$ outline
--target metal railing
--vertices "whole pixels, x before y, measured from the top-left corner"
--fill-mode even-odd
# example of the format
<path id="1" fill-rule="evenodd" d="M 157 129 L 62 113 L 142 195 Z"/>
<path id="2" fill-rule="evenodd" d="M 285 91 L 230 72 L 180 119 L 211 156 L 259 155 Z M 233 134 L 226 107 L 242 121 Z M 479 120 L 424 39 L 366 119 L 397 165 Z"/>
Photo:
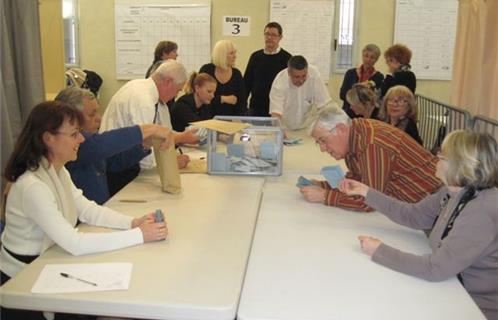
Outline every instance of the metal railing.
<path id="1" fill-rule="evenodd" d="M 419 134 L 423 141 L 424 147 L 434 153 L 438 150 L 442 141 L 447 134 L 455 130 L 472 128 L 472 116 L 468 111 L 436 101 L 427 97 L 417 94 L 416 97 L 419 110 L 418 123 Z"/>
<path id="2" fill-rule="evenodd" d="M 473 123 L 472 127 L 474 131 L 479 132 L 486 132 L 490 134 L 498 141 L 498 120 L 494 119 L 482 115 L 478 115 L 473 117 L 472 122 Z"/>

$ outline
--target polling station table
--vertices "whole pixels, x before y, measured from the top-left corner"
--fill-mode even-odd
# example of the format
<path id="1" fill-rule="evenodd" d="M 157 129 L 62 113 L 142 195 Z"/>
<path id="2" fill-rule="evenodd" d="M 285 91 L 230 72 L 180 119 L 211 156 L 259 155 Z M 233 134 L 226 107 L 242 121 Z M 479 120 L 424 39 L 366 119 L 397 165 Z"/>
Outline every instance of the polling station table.
<path id="1" fill-rule="evenodd" d="M 361 234 L 375 236 L 396 247 L 413 253 L 428 253 L 430 249 L 423 233 L 397 225 L 378 213 L 358 213 L 306 202 L 295 186 L 299 174 L 316 179 L 322 166 L 339 165 L 344 168 L 344 162 L 335 160 L 321 151 L 303 129 L 291 135 L 303 138 L 302 144 L 283 148 L 283 176 L 277 177 L 213 176 L 202 174 L 182 174 L 183 194 L 171 196 L 160 191 L 159 180 L 154 171 L 145 172 L 111 199 L 106 205 L 135 217 L 162 207 L 167 221 L 170 235 L 168 240 L 105 253 L 73 257 L 55 245 L 1 288 L 1 302 L 4 307 L 154 319 L 242 319 L 246 320 L 273 319 L 453 319 L 485 319 L 456 277 L 436 284 L 398 273 L 371 262 L 369 257 L 360 251 L 357 236 Z M 30 290 L 44 265 L 58 263 L 93 263 L 98 262 L 133 262 L 130 290 L 90 293 L 52 294 L 31 294 Z M 131 199 L 147 200 L 143 203 L 120 202 Z"/>
<path id="2" fill-rule="evenodd" d="M 379 213 L 360 213 L 304 202 L 296 191 L 295 183 L 298 176 L 289 174 L 282 177 L 268 179 L 266 183 L 237 317 L 242 320 L 283 319 L 371 319 L 385 320 L 430 319 L 475 320 L 485 318 L 456 278 L 441 282 L 435 283 L 399 273 L 372 262 L 370 257 L 360 251 L 358 235 L 370 235 L 404 251 L 420 254 L 430 253 L 427 239 L 423 233 L 395 224 Z"/>
<path id="3" fill-rule="evenodd" d="M 168 223 L 169 240 L 141 245 L 111 252 L 74 257 L 57 246 L 51 248 L 2 287 L 2 305 L 6 307 L 50 311 L 154 319 L 234 319 L 235 317 L 259 206 L 264 177 L 237 178 L 191 174 L 182 176 L 183 192 L 179 195 L 171 195 L 161 192 L 158 176 L 153 172 L 142 172 L 140 176 L 111 199 L 106 205 L 127 214 L 137 217 L 161 207 Z M 129 290 L 86 293 L 56 294 L 31 294 L 30 290 L 44 265 L 56 263 L 96 263 L 101 262 L 132 262 L 133 268 Z M 148 201 L 144 203 L 119 202 L 124 199 L 138 199 Z"/>

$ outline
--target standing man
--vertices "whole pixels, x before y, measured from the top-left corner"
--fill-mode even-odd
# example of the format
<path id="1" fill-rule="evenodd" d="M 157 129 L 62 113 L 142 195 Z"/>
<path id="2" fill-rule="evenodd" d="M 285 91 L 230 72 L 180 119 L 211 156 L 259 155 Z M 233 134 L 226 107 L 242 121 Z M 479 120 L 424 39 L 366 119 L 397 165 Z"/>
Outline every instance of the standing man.
<path id="1" fill-rule="evenodd" d="M 102 118 L 100 132 L 104 132 L 113 129 L 145 124 L 160 124 L 166 127 L 171 128 L 169 113 L 166 102 L 174 98 L 184 85 L 187 75 L 184 66 L 176 60 L 167 60 L 159 66 L 149 78 L 131 80 L 118 90 L 109 103 Z M 156 164 L 152 153 L 140 161 L 140 165 L 118 173 L 108 172 L 109 191 L 111 195 L 118 191 L 137 176 L 141 168 L 147 169 L 154 168 Z M 182 133 L 175 133 L 175 144 L 186 143 L 198 143 L 198 136 L 194 133 L 187 131 Z M 182 155 L 179 159 L 179 167 L 186 167 L 189 158 Z"/>
<path id="2" fill-rule="evenodd" d="M 311 134 L 322 151 L 328 153 L 337 160 L 344 159 L 349 170 L 346 177 L 363 183 L 385 194 L 405 202 L 416 203 L 437 190 L 443 185 L 435 175 L 438 159 L 404 132 L 389 124 L 371 119 L 356 118 L 352 120 L 343 110 L 336 106 L 323 110 L 315 124 Z M 313 186 L 302 187 L 300 191 L 309 202 L 321 202 L 326 205 L 359 211 L 372 211 L 373 209 L 365 204 L 363 196 L 349 196 L 330 186 L 326 181 L 316 181 Z"/>
<path id="3" fill-rule="evenodd" d="M 304 128 L 311 123 L 313 110 L 320 108 L 331 100 L 329 93 L 317 69 L 313 66 L 308 64 L 306 60 L 303 56 L 298 55 L 290 58 L 288 62 L 288 67 L 278 73 L 272 85 L 270 93 L 270 113 L 272 117 L 276 117 L 281 120 L 282 128 L 293 130 Z"/>
<path id="4" fill-rule="evenodd" d="M 248 62 L 244 76 L 246 91 L 250 98 L 248 116 L 258 116 L 269 117 L 269 95 L 272 83 L 277 73 L 286 68 L 291 55 L 279 46 L 282 36 L 282 28 L 280 24 L 276 22 L 270 22 L 265 26 L 264 30 L 265 48 L 254 52 L 253 52 Z"/>

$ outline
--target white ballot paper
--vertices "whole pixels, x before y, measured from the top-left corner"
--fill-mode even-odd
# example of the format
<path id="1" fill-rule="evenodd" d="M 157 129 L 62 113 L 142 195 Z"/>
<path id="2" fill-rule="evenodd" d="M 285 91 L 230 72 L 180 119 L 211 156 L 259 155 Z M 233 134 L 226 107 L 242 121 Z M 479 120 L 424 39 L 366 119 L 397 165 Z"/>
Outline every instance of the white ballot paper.
<path id="1" fill-rule="evenodd" d="M 49 264 L 44 267 L 31 290 L 32 293 L 56 293 L 87 292 L 117 290 L 128 290 L 130 281 L 132 268 L 132 263 L 90 263 L 86 264 Z"/>

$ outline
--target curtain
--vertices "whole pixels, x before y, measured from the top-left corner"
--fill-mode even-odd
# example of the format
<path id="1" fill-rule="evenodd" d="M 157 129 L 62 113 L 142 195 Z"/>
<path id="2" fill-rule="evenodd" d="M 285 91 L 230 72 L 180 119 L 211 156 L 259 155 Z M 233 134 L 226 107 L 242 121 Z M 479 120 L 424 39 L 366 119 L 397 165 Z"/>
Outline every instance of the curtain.
<path id="1" fill-rule="evenodd" d="M 25 119 L 33 107 L 44 100 L 43 74 L 42 67 L 38 4 L 38 0 L 0 0 L 0 35 L 1 39 L 0 60 L 1 67 L 0 82 L 1 128 L 1 153 L 2 191 L 4 186 L 3 172 L 7 161 L 12 151 Z"/>
<path id="2" fill-rule="evenodd" d="M 450 103 L 465 109 L 475 115 L 479 114 L 498 119 L 498 73 L 498 0 L 459 0 L 457 28 L 454 54 L 453 73 L 451 85 Z"/>

